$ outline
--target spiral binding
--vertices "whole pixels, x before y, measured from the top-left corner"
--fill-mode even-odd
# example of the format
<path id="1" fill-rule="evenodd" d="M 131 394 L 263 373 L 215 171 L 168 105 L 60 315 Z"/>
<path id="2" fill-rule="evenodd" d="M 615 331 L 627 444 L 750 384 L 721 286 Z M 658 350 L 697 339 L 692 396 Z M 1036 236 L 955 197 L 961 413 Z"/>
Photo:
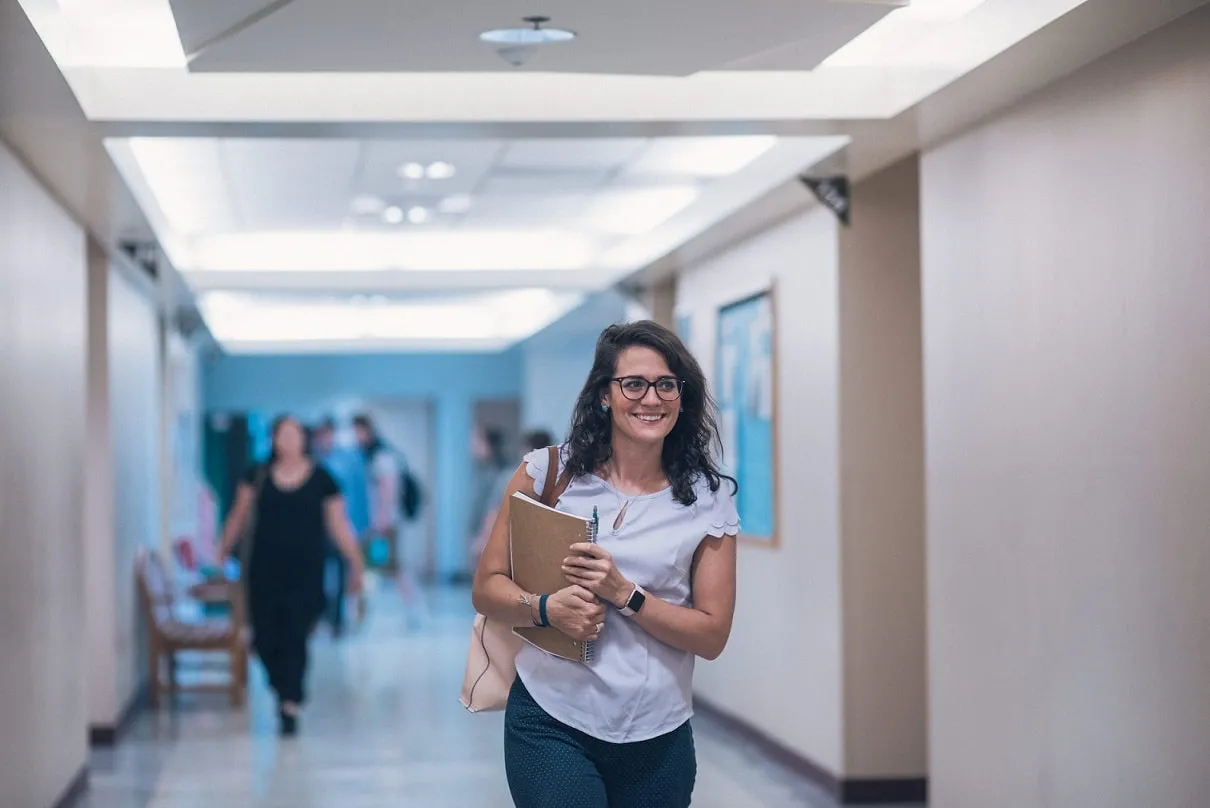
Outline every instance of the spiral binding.
<path id="1" fill-rule="evenodd" d="M 597 543 L 599 524 L 599 518 L 596 506 L 594 506 L 592 517 L 589 521 L 586 527 L 586 540 L 590 543 Z M 585 663 L 592 662 L 595 658 L 596 653 L 595 646 L 595 642 L 586 642 L 581 645 L 581 661 Z"/>

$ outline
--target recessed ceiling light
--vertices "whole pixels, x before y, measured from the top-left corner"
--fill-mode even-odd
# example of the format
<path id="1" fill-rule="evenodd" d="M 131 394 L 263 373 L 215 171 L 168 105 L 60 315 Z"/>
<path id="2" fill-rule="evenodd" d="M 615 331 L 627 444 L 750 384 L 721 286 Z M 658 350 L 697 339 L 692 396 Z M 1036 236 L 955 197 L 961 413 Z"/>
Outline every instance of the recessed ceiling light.
<path id="1" fill-rule="evenodd" d="M 455 194 L 446 197 L 441 200 L 438 205 L 439 210 L 443 213 L 450 214 L 460 214 L 468 212 L 473 205 L 473 198 L 468 194 Z"/>
<path id="2" fill-rule="evenodd" d="M 442 161 L 432 162 L 427 168 L 426 173 L 427 177 L 431 179 L 447 179 L 453 177 L 456 173 L 456 168 L 452 164 Z"/>
<path id="3" fill-rule="evenodd" d="M 424 178 L 426 172 L 425 168 L 422 164 L 414 162 L 410 162 L 402 165 L 398 168 L 397 172 L 400 177 L 406 179 L 420 179 Z"/>
<path id="4" fill-rule="evenodd" d="M 416 206 L 409 209 L 407 213 L 408 220 L 413 224 L 421 224 L 427 222 L 429 218 L 429 212 L 425 207 Z"/>
<path id="5" fill-rule="evenodd" d="M 381 198 L 371 195 L 357 195 L 352 201 L 351 207 L 354 213 L 361 215 L 375 215 L 379 213 L 384 209 L 385 203 Z"/>
<path id="6" fill-rule="evenodd" d="M 527 46 L 568 42 L 575 38 L 576 34 L 569 30 L 553 28 L 540 28 L 543 23 L 549 22 L 549 18 L 540 16 L 523 17 L 524 22 L 529 23 L 533 27 L 496 29 L 486 31 L 480 34 L 480 40 L 494 44 L 520 46 Z"/>
<path id="7" fill-rule="evenodd" d="M 390 206 L 384 210 L 382 215 L 385 222 L 392 224 L 397 224 L 402 223 L 405 217 L 402 209 L 397 206 Z"/>

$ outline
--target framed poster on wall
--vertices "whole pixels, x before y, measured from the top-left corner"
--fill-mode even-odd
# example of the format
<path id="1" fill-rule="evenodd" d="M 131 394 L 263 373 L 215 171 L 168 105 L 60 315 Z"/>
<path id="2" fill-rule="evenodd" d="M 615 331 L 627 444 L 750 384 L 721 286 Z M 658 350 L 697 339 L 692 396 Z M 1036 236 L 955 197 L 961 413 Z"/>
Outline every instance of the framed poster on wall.
<path id="1" fill-rule="evenodd" d="M 736 502 L 742 525 L 741 539 L 769 546 L 777 545 L 776 400 L 775 312 L 773 290 L 770 289 L 722 307 L 718 313 L 715 380 L 724 454 L 723 469 L 738 480 L 739 490 Z"/>

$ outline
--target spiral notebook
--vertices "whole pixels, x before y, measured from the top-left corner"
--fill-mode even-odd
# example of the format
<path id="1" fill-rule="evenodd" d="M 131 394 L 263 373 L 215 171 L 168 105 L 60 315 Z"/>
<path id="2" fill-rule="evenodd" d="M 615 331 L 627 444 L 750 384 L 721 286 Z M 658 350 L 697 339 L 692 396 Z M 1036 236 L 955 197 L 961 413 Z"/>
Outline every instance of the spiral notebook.
<path id="1" fill-rule="evenodd" d="M 568 587 L 568 583 L 562 571 L 562 563 L 573 543 L 596 542 L 596 520 L 573 515 L 547 506 L 519 492 L 513 494 L 509 510 L 510 534 L 511 578 L 525 591 L 535 593 L 552 593 Z M 524 627 L 514 628 L 514 633 L 527 642 L 549 653 L 571 661 L 588 662 L 593 658 L 593 643 L 575 641 L 554 627 Z"/>

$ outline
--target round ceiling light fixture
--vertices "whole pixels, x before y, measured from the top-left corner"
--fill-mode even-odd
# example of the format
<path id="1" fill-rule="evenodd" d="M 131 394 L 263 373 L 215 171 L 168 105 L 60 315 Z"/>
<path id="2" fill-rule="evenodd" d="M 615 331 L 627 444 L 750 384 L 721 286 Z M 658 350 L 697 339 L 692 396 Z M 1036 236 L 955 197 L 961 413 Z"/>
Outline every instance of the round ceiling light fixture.
<path id="1" fill-rule="evenodd" d="M 487 30 L 479 35 L 480 40 L 498 46 L 497 53 L 504 60 L 515 67 L 523 66 L 536 52 L 538 47 L 542 45 L 566 43 L 576 38 L 576 33 L 570 30 L 554 28 L 542 28 L 542 25 L 550 21 L 550 17 L 540 16 L 527 16 L 522 21 L 533 27 L 523 27 Z"/>
<path id="2" fill-rule="evenodd" d="M 523 18 L 524 22 L 528 23 L 533 27 L 496 29 L 483 32 L 479 37 L 482 41 L 499 45 L 538 45 L 568 42 L 575 38 L 576 34 L 570 30 L 540 27 L 551 19 L 544 16 L 530 16 Z"/>

